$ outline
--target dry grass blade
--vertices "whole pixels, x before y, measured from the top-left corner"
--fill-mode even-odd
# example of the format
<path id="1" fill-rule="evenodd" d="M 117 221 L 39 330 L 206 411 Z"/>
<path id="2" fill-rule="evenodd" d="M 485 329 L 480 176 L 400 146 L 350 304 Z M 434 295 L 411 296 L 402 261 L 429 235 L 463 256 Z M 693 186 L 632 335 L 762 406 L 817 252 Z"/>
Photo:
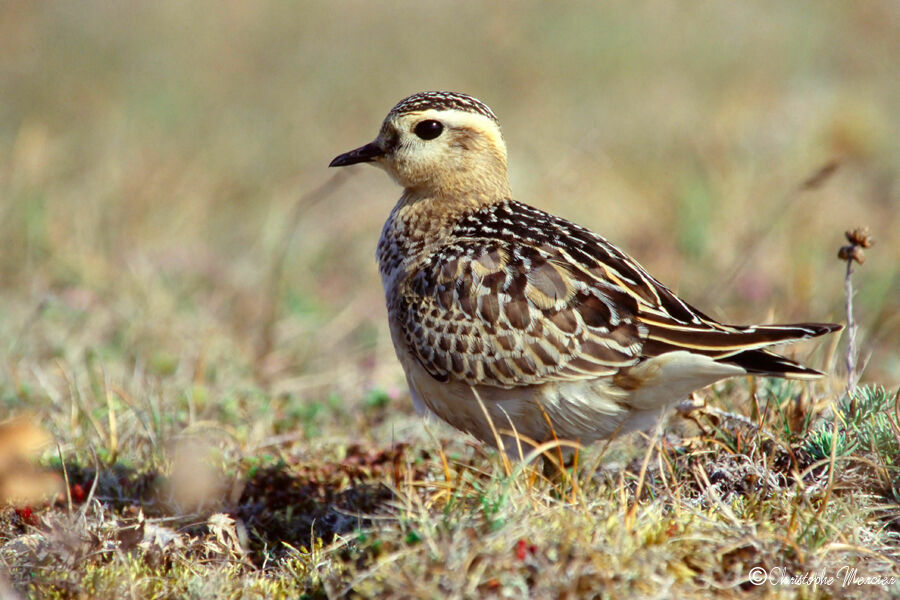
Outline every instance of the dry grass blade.
<path id="1" fill-rule="evenodd" d="M 499 450 L 505 473 L 508 478 L 511 474 L 512 470 L 508 456 L 506 455 L 504 442 L 494 424 L 493 420 L 477 390 L 473 387 L 471 390 L 478 403 L 495 439 L 496 446 Z"/>

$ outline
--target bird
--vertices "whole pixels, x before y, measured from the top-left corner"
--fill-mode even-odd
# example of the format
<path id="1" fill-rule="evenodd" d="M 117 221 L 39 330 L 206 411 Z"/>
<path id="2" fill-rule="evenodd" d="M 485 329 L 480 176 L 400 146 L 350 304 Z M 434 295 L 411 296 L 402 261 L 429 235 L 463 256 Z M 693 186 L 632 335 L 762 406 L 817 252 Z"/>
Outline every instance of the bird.
<path id="1" fill-rule="evenodd" d="M 591 230 L 512 198 L 507 170 L 507 151 L 497 116 L 484 102 L 464 93 L 428 90 L 402 99 L 387 115 L 375 140 L 331 160 L 330 168 L 366 163 L 382 168 L 403 190 L 382 229 L 375 253 L 386 298 L 390 334 L 417 412 L 431 414 L 516 458 L 522 458 L 522 440 L 535 445 L 562 439 L 585 445 L 629 431 L 650 428 L 667 410 L 695 391 L 728 377 L 751 375 L 807 380 L 824 374 L 773 352 L 770 347 L 839 331 L 842 324 L 812 323 L 738 326 L 720 323 L 675 295 L 625 252 Z"/>

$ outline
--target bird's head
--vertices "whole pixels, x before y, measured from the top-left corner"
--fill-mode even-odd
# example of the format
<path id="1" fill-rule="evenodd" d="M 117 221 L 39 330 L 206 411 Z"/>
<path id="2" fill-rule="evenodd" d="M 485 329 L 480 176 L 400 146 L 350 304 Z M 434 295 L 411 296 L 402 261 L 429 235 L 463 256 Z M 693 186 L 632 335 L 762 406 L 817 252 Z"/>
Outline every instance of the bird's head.
<path id="1" fill-rule="evenodd" d="M 508 196 L 507 155 L 498 120 L 488 106 L 469 95 L 447 92 L 422 92 L 404 99 L 389 112 L 376 139 L 368 144 L 336 157 L 328 166 L 345 166 L 366 162 L 379 166 L 408 191 L 418 195 L 446 197 L 472 195 L 502 197 Z"/>

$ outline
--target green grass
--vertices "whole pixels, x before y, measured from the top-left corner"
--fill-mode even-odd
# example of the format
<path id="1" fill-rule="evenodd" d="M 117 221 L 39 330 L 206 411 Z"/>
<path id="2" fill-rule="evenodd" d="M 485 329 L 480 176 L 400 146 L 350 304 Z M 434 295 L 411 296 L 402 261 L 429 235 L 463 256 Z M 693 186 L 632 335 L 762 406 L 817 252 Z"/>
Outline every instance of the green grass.
<path id="1" fill-rule="evenodd" d="M 751 585 L 753 567 L 799 574 L 856 567 L 860 576 L 899 576 L 897 391 L 900 378 L 898 275 L 900 89 L 895 81 L 900 13 L 891 3 L 776 3 L 667 7 L 658 3 L 568 7 L 526 2 L 511 10 L 475 2 L 423 6 L 419 3 L 187 4 L 168 0 L 138 5 L 6 2 L 0 12 L 0 418 L 26 416 L 0 435 L 0 494 L 18 472 L 52 500 L 0 507 L 0 589 L 24 597 L 445 597 L 709 597 L 712 593 L 774 597 L 887 597 L 900 591 L 896 585 Z M 843 266 L 835 257 L 845 230 L 867 224 L 877 242 L 854 275 L 865 387 L 845 396 L 841 342 L 798 346 L 795 357 L 830 373 L 820 384 L 732 380 L 700 394 L 707 406 L 674 418 L 657 444 L 639 435 L 584 450 L 572 475 L 552 482 L 530 467 L 507 473 L 499 457 L 464 436 L 415 416 L 387 332 L 381 288 L 372 257 L 379 230 L 399 191 L 380 173 L 362 168 L 330 180 L 329 159 L 374 137 L 386 111 L 409 92 L 443 88 L 469 92 L 489 103 L 504 123 L 515 197 L 573 219 L 605 235 L 698 307 L 732 322 L 843 320 Z M 801 184 L 833 160 L 839 168 L 813 186 Z"/>

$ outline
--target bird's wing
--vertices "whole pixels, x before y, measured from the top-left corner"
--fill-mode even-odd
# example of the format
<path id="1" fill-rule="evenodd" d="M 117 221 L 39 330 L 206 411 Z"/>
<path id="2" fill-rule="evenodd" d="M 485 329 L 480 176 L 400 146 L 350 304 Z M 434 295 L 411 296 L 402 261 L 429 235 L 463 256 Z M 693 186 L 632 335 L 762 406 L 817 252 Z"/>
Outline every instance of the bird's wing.
<path id="1" fill-rule="evenodd" d="M 723 360 L 778 343 L 820 335 L 838 327 L 818 324 L 738 327 L 720 324 L 683 301 L 612 244 L 588 230 L 524 204 L 510 201 L 487 207 L 460 220 L 447 243 L 430 253 L 394 295 L 392 312 L 411 352 L 431 375 L 440 380 L 461 379 L 472 385 L 517 386 L 613 375 L 651 357 L 681 349 Z"/>

